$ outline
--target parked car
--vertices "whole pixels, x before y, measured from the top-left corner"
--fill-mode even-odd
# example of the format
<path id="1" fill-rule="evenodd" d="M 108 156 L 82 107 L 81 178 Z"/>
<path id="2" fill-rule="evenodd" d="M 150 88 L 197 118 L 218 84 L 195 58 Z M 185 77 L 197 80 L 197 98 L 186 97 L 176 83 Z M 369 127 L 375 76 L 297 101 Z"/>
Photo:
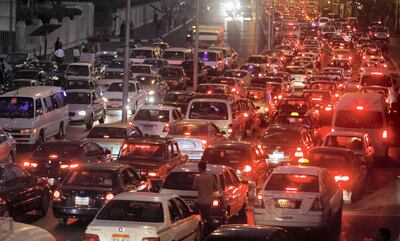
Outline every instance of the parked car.
<path id="1" fill-rule="evenodd" d="M 68 218 L 83 219 L 93 219 L 101 208 L 104 205 L 121 192 L 147 191 L 151 191 L 151 183 L 145 177 L 139 178 L 135 170 L 127 165 L 115 163 L 93 163 L 89 164 L 84 164 L 69 172 L 62 183 L 53 193 L 52 209 L 54 216 L 59 219 L 62 224 L 67 224 Z"/>
<path id="2" fill-rule="evenodd" d="M 50 199 L 49 186 L 46 179 L 32 175 L 16 164 L 10 163 L 4 163 L 0 165 L 0 216 L 5 216 L 16 217 L 30 211 L 35 210 L 38 215 L 42 216 L 46 216 L 49 207 Z"/>
<path id="3" fill-rule="evenodd" d="M 247 184 L 243 183 L 232 168 L 222 165 L 217 165 L 207 164 L 207 172 L 215 176 L 217 181 L 218 190 L 214 192 L 213 196 L 215 197 L 210 213 L 215 222 L 222 224 L 227 222 L 232 217 L 239 213 L 245 213 L 246 199 L 248 188 Z M 199 175 L 197 163 L 188 163 L 172 170 L 168 175 L 162 185 L 160 193 L 165 194 L 172 194 L 179 195 L 192 209 L 197 211 L 196 205 L 197 195 L 197 190 L 193 188 L 194 178 Z"/>
<path id="4" fill-rule="evenodd" d="M 107 240 L 111 239 L 120 241 L 125 240 L 161 240 L 165 241 L 184 240 L 201 240 L 202 222 L 199 214 L 194 214 L 184 201 L 176 195 L 166 194 L 131 192 L 126 192 L 118 195 L 106 204 L 99 212 L 93 221 L 90 223 L 85 232 L 85 240 Z"/>

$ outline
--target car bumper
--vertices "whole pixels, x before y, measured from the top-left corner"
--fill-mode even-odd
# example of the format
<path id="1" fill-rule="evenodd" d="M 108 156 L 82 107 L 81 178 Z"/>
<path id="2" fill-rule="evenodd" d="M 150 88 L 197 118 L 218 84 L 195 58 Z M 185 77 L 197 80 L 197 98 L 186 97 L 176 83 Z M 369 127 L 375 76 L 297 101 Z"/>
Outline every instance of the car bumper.
<path id="1" fill-rule="evenodd" d="M 16 144 L 35 144 L 38 138 L 38 133 L 23 134 L 21 133 L 10 133 L 16 142 Z"/>
<path id="2" fill-rule="evenodd" d="M 77 218 L 79 219 L 82 218 L 88 218 L 90 219 L 95 217 L 100 208 L 72 207 L 63 207 L 53 206 L 52 209 L 55 218 Z"/>
<path id="3" fill-rule="evenodd" d="M 328 219 L 321 215 L 292 215 L 267 213 L 263 209 L 255 208 L 254 213 L 254 221 L 256 225 L 265 225 L 282 227 L 303 228 L 321 228 L 326 227 L 327 220 Z"/>

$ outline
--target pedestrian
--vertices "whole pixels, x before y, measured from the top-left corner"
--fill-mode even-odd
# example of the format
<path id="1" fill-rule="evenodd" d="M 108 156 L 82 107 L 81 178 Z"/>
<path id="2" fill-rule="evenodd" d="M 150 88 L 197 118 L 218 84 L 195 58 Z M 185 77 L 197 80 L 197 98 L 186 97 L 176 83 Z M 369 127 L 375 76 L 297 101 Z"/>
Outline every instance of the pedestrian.
<path id="1" fill-rule="evenodd" d="M 73 49 L 73 52 L 74 62 L 78 62 L 80 59 L 80 51 L 77 46 Z"/>
<path id="2" fill-rule="evenodd" d="M 62 48 L 60 48 L 56 50 L 54 55 L 55 55 L 56 62 L 59 67 L 63 62 L 65 55 L 65 54 Z"/>
<path id="3" fill-rule="evenodd" d="M 134 30 L 134 26 L 133 22 L 130 22 L 129 29 L 130 33 L 129 31 L 129 38 L 132 39 L 133 39 Z"/>
<path id="4" fill-rule="evenodd" d="M 125 28 L 125 22 L 123 21 L 120 26 L 120 37 L 123 38 L 125 37 L 125 33 L 126 29 L 125 31 L 126 26 Z"/>
<path id="5" fill-rule="evenodd" d="M 55 51 L 59 49 L 60 47 L 61 49 L 61 43 L 59 37 L 57 37 L 55 44 Z"/>
<path id="6" fill-rule="evenodd" d="M 210 233 L 215 229 L 215 224 L 211 216 L 210 212 L 214 199 L 213 195 L 217 188 L 217 181 L 215 176 L 211 174 L 206 171 L 207 164 L 203 161 L 198 163 L 198 167 L 200 174 L 199 176 L 196 176 L 193 182 L 193 188 L 197 190 L 198 194 L 197 201 L 197 206 L 201 216 L 204 222 Z"/>
<path id="7" fill-rule="evenodd" d="M 5 65 L 3 61 L 3 58 L 0 58 L 0 82 L 2 85 L 5 81 Z"/>
<path id="8" fill-rule="evenodd" d="M 153 19 L 153 23 L 157 25 L 158 21 L 158 14 L 154 11 Z"/>
<path id="9" fill-rule="evenodd" d="M 82 42 L 80 46 L 80 53 L 83 53 L 86 47 L 84 42 Z"/>

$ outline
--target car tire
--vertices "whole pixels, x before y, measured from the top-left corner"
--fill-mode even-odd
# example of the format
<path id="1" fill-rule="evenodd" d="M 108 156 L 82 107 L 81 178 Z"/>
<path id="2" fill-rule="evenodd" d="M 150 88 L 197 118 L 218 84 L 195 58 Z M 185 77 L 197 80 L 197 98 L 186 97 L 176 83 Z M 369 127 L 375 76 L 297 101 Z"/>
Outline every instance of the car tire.
<path id="1" fill-rule="evenodd" d="M 102 116 L 99 120 L 100 125 L 101 124 L 105 123 L 106 117 L 106 112 L 104 111 Z"/>
<path id="2" fill-rule="evenodd" d="M 67 225 L 68 221 L 68 218 L 59 218 L 59 223 L 63 225 Z"/>
<path id="3" fill-rule="evenodd" d="M 93 127 L 93 121 L 94 123 L 93 116 L 92 114 L 89 119 L 89 121 L 90 122 L 86 123 L 86 129 L 89 130 Z"/>
<path id="4" fill-rule="evenodd" d="M 65 135 L 64 128 L 64 124 L 62 123 L 60 123 L 59 129 L 57 135 L 55 136 L 57 140 L 58 139 L 63 139 Z"/>
<path id="5" fill-rule="evenodd" d="M 50 195 L 48 194 L 46 194 L 42 197 L 40 205 L 36 210 L 36 212 L 39 216 L 43 217 L 46 216 L 50 205 Z"/>

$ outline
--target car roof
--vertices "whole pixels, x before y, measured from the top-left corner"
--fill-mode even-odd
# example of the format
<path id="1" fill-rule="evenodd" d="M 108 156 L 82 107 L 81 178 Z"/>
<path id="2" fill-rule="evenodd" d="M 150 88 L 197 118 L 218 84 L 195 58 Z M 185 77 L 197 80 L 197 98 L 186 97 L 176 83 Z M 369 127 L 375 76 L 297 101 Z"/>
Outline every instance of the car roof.
<path id="1" fill-rule="evenodd" d="M 171 173 L 184 172 L 199 172 L 198 165 L 198 163 L 187 163 L 174 168 L 171 172 Z M 230 169 L 228 166 L 223 165 L 207 164 L 207 168 L 206 169 L 208 173 L 214 174 L 218 174 Z"/>
<path id="2" fill-rule="evenodd" d="M 93 89 L 68 89 L 64 91 L 67 93 L 92 93 L 96 91 Z"/>
<path id="3" fill-rule="evenodd" d="M 138 109 L 141 110 L 147 110 L 151 109 L 164 110 L 171 110 L 176 109 L 176 107 L 165 105 L 160 104 L 158 105 L 148 105 L 142 106 Z"/>
<path id="4" fill-rule="evenodd" d="M 101 163 L 95 162 L 97 163 L 88 163 L 80 164 L 78 171 L 79 170 L 96 170 L 111 171 L 115 171 L 119 169 L 124 167 L 128 167 L 128 165 L 115 162 L 99 162 Z"/>
<path id="5" fill-rule="evenodd" d="M 93 64 L 84 62 L 79 62 L 77 63 L 70 63 L 69 66 L 90 66 Z"/>
<path id="6" fill-rule="evenodd" d="M 35 86 L 31 87 L 24 87 L 14 91 L 8 92 L 2 95 L 2 97 L 13 97 L 18 96 L 25 97 L 33 97 L 44 96 L 48 95 L 61 91 L 61 88 L 59 87 L 45 86 Z"/>
<path id="7" fill-rule="evenodd" d="M 143 137 L 131 137 L 125 140 L 125 142 L 133 144 L 163 144 L 172 140 L 174 139 L 169 138 L 164 138 L 157 136 L 147 136 Z"/>
<path id="8" fill-rule="evenodd" d="M 272 132 L 276 131 L 283 132 L 301 132 L 305 128 L 301 126 L 296 124 L 289 124 L 291 123 L 286 124 L 278 123 L 274 123 L 276 124 L 271 124 L 267 130 L 263 133 L 268 132 Z M 286 116 L 285 114 L 284 116 Z M 301 118 L 303 118 L 302 116 Z M 299 137 L 300 139 L 300 136 Z"/>
<path id="9" fill-rule="evenodd" d="M 349 149 L 337 147 L 323 146 L 316 146 L 318 147 L 313 147 L 309 149 L 309 153 L 315 152 L 329 154 L 334 154 L 339 155 L 345 157 L 353 153 L 353 151 Z"/>
<path id="10" fill-rule="evenodd" d="M 189 120 L 183 119 L 185 120 L 179 120 L 174 123 L 174 125 L 179 124 L 191 124 L 204 125 L 208 125 L 212 123 L 212 122 L 204 120 Z"/>
<path id="11" fill-rule="evenodd" d="M 171 47 L 166 49 L 162 52 L 175 51 L 190 51 L 190 50 L 189 48 L 177 47 Z"/>
<path id="12" fill-rule="evenodd" d="M 93 127 L 94 128 L 105 128 L 109 127 L 120 128 L 124 128 L 135 127 L 133 126 L 128 123 L 115 122 L 113 123 L 109 123 L 99 124 Z"/>
<path id="13" fill-rule="evenodd" d="M 335 132 L 330 132 L 326 135 L 329 136 L 350 136 L 359 137 L 363 137 L 368 134 L 362 132 L 348 131 L 333 131 Z"/>
<path id="14" fill-rule="evenodd" d="M 240 141 L 222 141 L 208 146 L 207 149 L 217 148 L 220 149 L 220 148 L 233 149 L 248 150 L 253 144 L 248 142 Z"/>
<path id="15" fill-rule="evenodd" d="M 322 168 L 311 166 L 298 166 L 292 165 L 290 166 L 279 166 L 274 169 L 273 174 L 299 174 L 310 175 L 314 175 L 318 176 L 320 173 L 322 169 Z"/>
<path id="16" fill-rule="evenodd" d="M 114 197 L 113 200 L 127 200 L 127 201 L 131 200 L 140 201 L 155 202 L 159 202 L 166 201 L 172 198 L 177 197 L 175 194 L 155 193 L 137 192 L 123 192 Z"/>
<path id="17" fill-rule="evenodd" d="M 131 50 L 154 50 L 158 49 L 158 47 L 146 46 L 139 46 L 141 47 L 137 47 Z"/>

